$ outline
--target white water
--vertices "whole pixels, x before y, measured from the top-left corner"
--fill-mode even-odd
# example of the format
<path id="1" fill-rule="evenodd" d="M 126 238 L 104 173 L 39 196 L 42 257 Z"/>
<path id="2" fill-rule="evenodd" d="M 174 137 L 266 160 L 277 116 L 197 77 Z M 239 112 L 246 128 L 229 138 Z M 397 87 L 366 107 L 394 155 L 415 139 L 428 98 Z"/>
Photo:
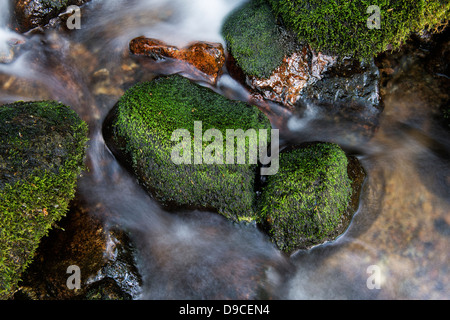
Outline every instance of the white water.
<path id="1" fill-rule="evenodd" d="M 103 118 L 119 97 L 103 108 L 87 85 L 89 75 L 74 67 L 85 58 L 74 55 L 70 40 L 48 31 L 45 36 L 34 36 L 27 41 L 33 41 L 33 52 L 24 52 L 14 63 L 0 66 L 0 73 L 12 75 L 11 79 L 27 80 L 29 86 L 37 85 L 40 89 L 36 97 L 34 90 L 24 92 L 22 96 L 2 93 L 0 99 L 7 103 L 16 100 L 38 100 L 48 98 L 59 100 L 73 107 L 90 125 L 91 132 L 87 159 L 89 170 L 79 182 L 79 193 L 92 208 L 90 214 L 101 215 L 106 211 L 108 216 L 108 225 L 118 225 L 129 233 L 139 251 L 138 268 L 144 279 L 143 289 L 140 298 L 149 299 L 174 299 L 241 298 L 246 295 L 252 296 L 261 290 L 272 296 L 277 292 L 285 269 L 289 269 L 289 263 L 267 238 L 253 226 L 237 227 L 215 213 L 204 212 L 180 213 L 168 213 L 160 209 L 136 181 L 114 158 L 106 147 L 101 132 Z M 94 1 L 82 10 L 82 29 L 69 34 L 77 41 L 89 43 L 93 51 L 100 51 L 98 59 L 106 59 L 105 69 L 117 71 L 116 66 L 124 63 L 122 54 L 133 37 L 143 35 L 156 37 L 171 44 L 182 45 L 194 40 L 221 42 L 220 27 L 223 19 L 231 10 L 244 1 L 209 0 L 205 1 L 169 1 L 155 0 L 137 1 L 134 6 L 125 6 L 126 1 Z M 247 96 L 235 81 L 224 78 L 219 86 L 233 95 Z M 101 214 L 95 211 L 100 203 L 103 209 Z M 58 51 L 47 51 L 48 47 L 56 47 Z M 42 38 L 46 43 L 46 47 L 39 44 Z M 169 20 L 160 20 L 166 13 Z M 235 93 L 239 87 L 241 93 Z M 252 278 L 261 280 L 252 282 Z"/>

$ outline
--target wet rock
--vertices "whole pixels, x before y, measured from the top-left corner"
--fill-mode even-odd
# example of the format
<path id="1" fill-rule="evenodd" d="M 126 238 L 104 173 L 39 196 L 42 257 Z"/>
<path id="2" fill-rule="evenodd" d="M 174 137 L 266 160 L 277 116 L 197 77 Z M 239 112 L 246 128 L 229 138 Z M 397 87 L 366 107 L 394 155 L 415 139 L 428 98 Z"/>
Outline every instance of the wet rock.
<path id="1" fill-rule="evenodd" d="M 450 131 L 450 53 L 450 27 L 448 27 L 440 34 L 435 35 L 432 39 L 432 47 L 430 51 L 430 55 L 425 59 L 426 65 L 426 70 L 433 75 L 436 80 L 439 84 L 440 90 L 440 97 L 444 96 L 440 107 L 441 121 Z"/>
<path id="2" fill-rule="evenodd" d="M 450 130 L 450 85 L 448 63 L 449 52 L 448 47 L 450 36 L 450 28 L 447 27 L 442 33 L 423 36 L 415 35 L 398 51 L 383 54 L 378 57 L 377 62 L 382 73 L 381 90 L 385 101 L 392 109 L 391 113 L 399 123 L 391 126 L 422 148 L 425 152 L 415 154 L 411 160 L 415 163 L 417 171 L 428 190 L 443 199 L 450 200 L 450 181 L 449 162 L 450 156 L 448 142 L 448 130 Z M 385 73 L 385 69 L 392 69 L 393 73 Z"/>
<path id="3" fill-rule="evenodd" d="M 368 108 L 380 108 L 381 98 L 379 92 L 379 71 L 377 67 L 374 63 L 373 59 L 369 62 L 361 62 L 351 59 L 343 59 L 324 72 L 320 72 L 321 76 L 320 81 L 315 81 L 302 90 L 300 97 L 306 99 L 311 99 L 317 101 L 347 105 L 362 105 Z"/>
<path id="4" fill-rule="evenodd" d="M 428 34 L 414 34 L 398 51 L 383 53 L 377 57 L 376 63 L 381 72 L 381 92 L 384 96 L 385 92 L 396 91 L 403 93 L 404 101 L 408 101 L 412 105 L 416 105 L 418 100 L 424 104 L 428 105 L 427 111 L 432 113 L 432 117 L 443 126 L 450 130 L 450 65 L 448 61 L 450 60 L 450 52 L 449 48 L 450 40 L 450 28 L 448 27 L 440 33 Z M 429 118 L 422 115 L 420 110 L 415 110 L 416 117 L 413 121 L 418 124 Z M 440 132 L 437 136 L 441 136 Z"/>
<path id="5" fill-rule="evenodd" d="M 25 32 L 40 26 L 44 26 L 49 23 L 51 19 L 56 17 L 70 5 L 76 5 L 80 6 L 90 0 L 14 0 L 14 11 L 17 24 L 20 32 Z"/>
<path id="6" fill-rule="evenodd" d="M 259 222 L 271 237 L 272 241 L 282 250 L 290 254 L 299 249 L 304 249 L 333 240 L 344 232 L 349 225 L 352 217 L 358 208 L 361 189 L 365 176 L 364 170 L 356 158 L 347 156 L 337 145 L 329 143 L 311 143 L 306 145 L 296 146 L 291 146 L 281 152 L 280 157 L 280 169 L 278 174 L 267 178 L 267 182 L 262 189 L 261 198 L 259 202 L 260 218 Z"/>
<path id="7" fill-rule="evenodd" d="M 85 300 L 131 300 L 132 298 L 128 293 L 122 292 L 120 287 L 118 285 L 113 279 L 109 278 L 105 278 L 97 282 L 96 282 L 88 288 L 87 292 L 85 295 Z"/>
<path id="8" fill-rule="evenodd" d="M 134 262 L 134 249 L 127 235 L 122 231 L 105 226 L 102 220 L 87 213 L 78 199 L 72 207 L 68 215 L 58 223 L 58 227 L 51 231 L 48 236 L 44 238 L 37 251 L 34 261 L 26 271 L 20 284 L 20 290 L 15 294 L 15 299 L 58 300 L 69 299 L 133 299 L 137 297 L 140 291 L 141 279 Z M 70 289 L 67 285 L 68 278 L 72 275 L 66 271 L 69 266 L 79 266 L 81 279 L 80 289 Z"/>
<path id="9" fill-rule="evenodd" d="M 447 237 L 450 237 L 450 226 L 443 218 L 439 218 L 434 220 L 434 227 L 436 231 L 437 232 Z"/>
<path id="10" fill-rule="evenodd" d="M 305 88 L 309 88 L 318 81 L 322 79 L 326 70 L 335 63 L 335 58 L 321 53 L 315 53 L 307 46 L 303 46 L 303 48 L 289 56 L 285 57 L 279 67 L 267 78 L 259 78 L 251 76 L 247 76 L 246 83 L 255 91 L 261 94 L 263 98 L 281 103 L 292 108 L 299 99 L 301 98 Z"/>
<path id="11" fill-rule="evenodd" d="M 87 136 L 87 125 L 68 107 L 53 101 L 42 101 L 40 102 L 18 102 L 0 107 L 0 116 L 2 120 L 0 126 L 0 223 L 2 231 L 0 238 L 0 276 L 2 280 L 0 288 L 0 298 L 6 298 L 16 291 L 20 276 L 32 260 L 36 249 L 39 243 L 57 221 L 67 213 L 69 202 L 73 199 L 78 177 L 83 168 Z"/>
<path id="12" fill-rule="evenodd" d="M 222 32 L 226 41 L 229 54 L 226 65 L 231 75 L 250 88 L 256 99 L 268 99 L 282 104 L 292 110 L 296 110 L 296 105 L 299 100 L 307 100 L 318 101 L 340 105 L 352 104 L 365 105 L 371 107 L 380 108 L 381 101 L 379 93 L 379 72 L 373 61 L 361 62 L 357 59 L 327 55 L 320 51 L 311 49 L 308 43 L 300 42 L 295 34 L 284 26 L 281 21 L 277 20 L 266 4 L 255 1 L 250 2 L 239 8 L 226 19 Z"/>
<path id="13" fill-rule="evenodd" d="M 226 130 L 231 129 L 242 130 L 255 129 L 255 136 L 250 138 L 253 143 L 259 134 L 259 129 L 271 129 L 270 120 L 257 108 L 239 101 L 229 100 L 209 89 L 196 84 L 183 77 L 178 76 L 161 77 L 149 82 L 139 84 L 128 90 L 115 107 L 104 124 L 104 137 L 110 149 L 130 166 L 144 187 L 162 204 L 170 208 L 192 208 L 214 210 L 234 221 L 252 218 L 254 213 L 253 207 L 255 198 L 254 189 L 257 164 L 248 162 L 237 164 L 236 160 L 226 160 Z M 201 160 L 198 159 L 198 149 L 190 143 L 192 137 L 202 134 L 209 129 L 216 129 L 215 144 L 219 149 L 212 152 L 216 155 L 214 160 L 208 160 L 200 154 Z M 184 129 L 183 133 L 188 136 L 189 145 L 185 144 L 187 136 L 171 139 L 172 135 L 179 129 Z M 203 155 L 212 151 L 208 143 L 203 143 L 201 147 Z M 183 138 L 184 152 L 180 150 L 179 138 Z M 246 144 L 243 148 L 247 159 L 249 148 Z M 233 151 L 233 158 L 236 159 L 238 147 Z M 201 122 L 201 128 L 195 128 L 195 122 Z M 176 164 L 172 154 L 177 154 Z M 183 153 L 183 160 L 178 156 Z"/>
<path id="14" fill-rule="evenodd" d="M 25 42 L 25 40 L 21 39 L 17 39 L 17 37 L 12 36 L 12 37 L 4 46 L 0 46 L 0 64 L 8 64 L 13 62 L 17 57 L 18 53 L 22 46 Z"/>
<path id="15" fill-rule="evenodd" d="M 289 45 L 290 41 L 285 41 L 284 37 L 287 32 L 282 32 L 276 23 L 276 19 L 269 6 L 265 1 L 249 1 L 235 10 L 225 19 L 222 30 L 222 34 L 227 44 L 227 49 L 235 59 L 238 65 L 247 75 L 255 77 L 264 78 L 268 77 L 282 62 L 284 57 L 293 51 Z"/>
<path id="16" fill-rule="evenodd" d="M 350 59 L 339 60 L 335 57 L 312 51 L 309 46 L 304 45 L 302 49 L 285 58 L 280 66 L 268 78 L 264 79 L 249 76 L 245 77 L 246 84 L 251 88 L 255 95 L 259 95 L 263 98 L 281 103 L 292 110 L 298 109 L 298 103 L 305 100 L 339 105 L 357 105 L 378 109 L 380 114 L 382 110 L 381 98 L 379 92 L 379 71 L 373 61 L 368 63 Z"/>
<path id="17" fill-rule="evenodd" d="M 221 74 L 225 61 L 224 49 L 220 43 L 195 42 L 184 48 L 178 48 L 174 46 L 171 46 L 159 40 L 142 37 L 134 38 L 130 43 L 130 50 L 132 54 L 139 56 L 147 56 L 155 60 L 162 60 L 168 58 L 179 60 L 193 66 L 201 72 L 208 76 L 211 82 L 215 84 L 217 77 Z"/>

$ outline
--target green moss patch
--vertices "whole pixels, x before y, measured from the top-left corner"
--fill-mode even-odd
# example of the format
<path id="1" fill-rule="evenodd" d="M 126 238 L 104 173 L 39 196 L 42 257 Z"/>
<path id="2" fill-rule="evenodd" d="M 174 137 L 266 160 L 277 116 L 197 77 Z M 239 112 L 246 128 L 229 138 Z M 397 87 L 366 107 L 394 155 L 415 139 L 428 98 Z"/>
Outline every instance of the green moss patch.
<path id="1" fill-rule="evenodd" d="M 348 158 L 339 146 L 329 143 L 315 143 L 299 148 L 291 148 L 280 153 L 280 168 L 278 174 L 268 177 L 267 183 L 263 188 L 259 205 L 261 224 L 266 228 L 274 243 L 282 250 L 286 252 L 291 252 L 297 249 L 309 247 L 333 239 L 344 231 L 349 222 L 346 213 L 351 203 L 352 191 L 352 182 L 348 174 Z"/>
<path id="2" fill-rule="evenodd" d="M 178 75 L 158 78 L 150 82 L 141 83 L 128 90 L 117 104 L 104 126 L 104 134 L 108 144 L 114 153 L 128 162 L 141 183 L 159 202 L 167 207 L 212 209 L 237 222 L 243 217 L 253 217 L 255 196 L 254 187 L 257 165 L 247 161 L 246 164 L 194 164 L 194 122 L 202 121 L 202 133 L 209 129 L 218 129 L 222 134 L 225 151 L 226 129 L 241 129 L 245 131 L 249 129 L 270 129 L 271 125 L 266 116 L 257 108 L 238 101 L 231 101 L 207 88 L 195 84 L 185 78 Z M 173 150 L 180 142 L 171 140 L 173 131 L 183 129 L 188 131 L 192 140 L 191 147 L 191 164 L 174 164 L 171 155 Z M 245 146 L 245 154 L 248 155 L 249 140 L 247 138 Z M 203 141 L 202 145 L 203 151 L 211 143 Z"/>
<path id="3" fill-rule="evenodd" d="M 370 57 L 389 48 L 396 49 L 408 38 L 411 32 L 419 32 L 426 28 L 430 29 L 437 28 L 450 18 L 450 5 L 449 1 L 401 0 L 325 1 L 315 0 L 269 0 L 275 13 L 280 16 L 288 27 L 297 33 L 300 39 L 308 42 L 316 49 L 343 56 L 348 55 L 361 58 Z M 369 28 L 367 21 L 376 11 L 368 11 L 368 7 L 376 5 L 380 10 L 380 28 Z"/>
<path id="4" fill-rule="evenodd" d="M 83 167 L 87 134 L 87 125 L 69 108 L 56 102 L 48 101 L 39 102 L 18 102 L 0 107 L 0 187 L 0 298 L 7 298 L 16 288 L 20 275 L 31 261 L 41 238 L 46 235 L 54 222 L 59 220 L 67 212 L 69 203 L 74 196 L 77 179 Z"/>
<path id="5" fill-rule="evenodd" d="M 270 7 L 264 1 L 256 0 L 252 0 L 229 15 L 225 21 L 222 29 L 222 33 L 228 48 L 238 64 L 247 75 L 254 76 L 261 78 L 267 78 L 282 62 L 285 55 L 289 54 L 289 48 L 283 44 L 283 38 Z"/>

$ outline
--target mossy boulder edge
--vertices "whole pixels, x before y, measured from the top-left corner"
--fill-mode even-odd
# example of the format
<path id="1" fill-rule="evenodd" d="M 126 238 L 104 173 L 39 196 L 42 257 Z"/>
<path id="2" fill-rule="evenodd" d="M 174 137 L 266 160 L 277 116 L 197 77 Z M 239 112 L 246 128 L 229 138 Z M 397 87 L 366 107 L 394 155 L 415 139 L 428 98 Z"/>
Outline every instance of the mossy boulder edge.
<path id="1" fill-rule="evenodd" d="M 277 175 L 268 177 L 266 185 L 262 189 L 261 198 L 259 202 L 259 222 L 279 249 L 287 253 L 292 253 L 299 249 L 304 249 L 333 240 L 343 233 L 349 225 L 353 214 L 357 211 L 361 189 L 365 176 L 364 170 L 356 158 L 348 156 L 337 144 L 318 142 L 297 146 L 291 146 L 280 153 L 280 169 Z"/>
<path id="2" fill-rule="evenodd" d="M 0 113 L 0 189 L 0 298 L 8 298 L 15 290 L 21 274 L 32 260 L 41 238 L 46 235 L 54 223 L 67 213 L 69 204 L 74 197 L 78 177 L 84 167 L 84 161 L 87 138 L 87 124 L 79 118 L 75 112 L 66 106 L 54 101 L 40 101 L 38 102 L 18 102 L 1 106 Z"/>
<path id="3" fill-rule="evenodd" d="M 239 101 L 232 101 L 206 87 L 202 87 L 179 75 L 167 77 L 160 77 L 148 82 L 140 83 L 129 89 L 116 105 L 105 121 L 103 130 L 106 143 L 115 155 L 131 169 L 145 189 L 161 204 L 167 209 L 190 209 L 213 210 L 234 221 L 251 220 L 255 219 L 255 182 L 258 164 L 193 164 L 175 164 L 171 157 L 172 150 L 179 143 L 171 140 L 174 130 L 185 129 L 194 137 L 194 121 L 202 121 L 202 133 L 209 129 L 218 129 L 225 139 L 227 129 L 243 130 L 254 129 L 258 134 L 260 129 L 271 130 L 270 121 L 258 108 Z M 245 154 L 248 155 L 248 139 Z"/>
<path id="4" fill-rule="evenodd" d="M 442 28 L 450 18 L 450 2 L 437 0 L 430 1 L 420 0 L 389 0 L 339 1 L 301 0 L 268 0 L 276 16 L 281 18 L 285 25 L 291 30 L 295 32 L 301 41 L 306 41 L 316 50 L 321 50 L 329 54 L 343 56 L 351 56 L 355 58 L 370 58 L 389 49 L 397 49 L 414 32 L 421 32 L 425 29 L 434 30 Z M 380 21 L 373 20 L 378 16 Z"/>

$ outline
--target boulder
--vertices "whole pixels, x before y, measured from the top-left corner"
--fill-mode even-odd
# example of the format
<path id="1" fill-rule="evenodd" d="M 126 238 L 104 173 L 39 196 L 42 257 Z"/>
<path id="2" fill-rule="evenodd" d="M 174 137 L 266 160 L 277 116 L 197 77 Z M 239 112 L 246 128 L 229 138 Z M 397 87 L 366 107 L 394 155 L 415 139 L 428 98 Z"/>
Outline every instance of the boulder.
<path id="1" fill-rule="evenodd" d="M 308 88 L 323 78 L 326 70 L 335 63 L 336 58 L 312 51 L 308 46 L 298 47 L 298 50 L 289 56 L 285 57 L 280 65 L 266 78 L 259 78 L 252 76 L 246 76 L 246 82 L 255 93 L 261 95 L 262 98 L 278 102 L 292 109 L 293 109 L 298 100 L 303 96 L 304 89 Z"/>
<path id="2" fill-rule="evenodd" d="M 162 60 L 168 58 L 179 60 L 193 66 L 208 77 L 208 79 L 211 83 L 215 83 L 218 77 L 222 72 L 225 61 L 225 55 L 223 47 L 220 43 L 194 42 L 184 48 L 178 48 L 174 46 L 171 46 L 159 40 L 142 37 L 134 38 L 130 43 L 130 50 L 133 55 L 142 56 L 147 56 L 155 60 Z"/>
<path id="3" fill-rule="evenodd" d="M 15 18 L 20 32 L 26 32 L 34 28 L 47 25 L 51 19 L 56 17 L 71 5 L 76 5 L 80 6 L 90 0 L 14 0 L 14 6 Z"/>
<path id="4" fill-rule="evenodd" d="M 226 18 L 222 28 L 222 34 L 226 42 L 228 50 L 246 75 L 262 78 L 267 78 L 282 63 L 285 56 L 292 52 L 292 48 L 290 48 L 289 41 L 286 43 L 282 32 L 276 23 L 276 19 L 268 5 L 261 1 L 250 1 L 234 11 Z"/>
<path id="5" fill-rule="evenodd" d="M 141 83 L 128 90 L 113 109 L 104 124 L 104 134 L 107 144 L 116 155 L 131 167 L 141 183 L 157 200 L 167 208 L 186 208 L 214 210 L 234 221 L 254 219 L 255 184 L 257 164 L 246 160 L 243 164 L 238 163 L 236 156 L 238 148 L 229 151 L 226 142 L 226 130 L 255 130 L 255 136 L 248 138 L 244 146 L 233 138 L 235 145 L 240 144 L 247 160 L 249 155 L 249 145 L 259 139 L 259 129 L 266 129 L 269 135 L 271 125 L 267 117 L 257 108 L 242 102 L 229 100 L 207 88 L 200 86 L 181 76 L 176 75 L 167 77 L 161 77 L 149 82 Z M 203 136 L 208 129 L 216 129 L 214 135 L 208 138 Z M 180 129 L 183 134 L 183 141 L 179 142 L 180 136 L 173 134 Z M 234 164 L 228 162 L 227 151 L 231 154 Z M 183 161 L 174 160 L 174 149 L 177 159 L 182 155 Z M 180 145 L 186 146 L 181 152 Z M 205 155 L 211 156 L 207 162 Z M 214 143 L 208 143 L 214 139 Z"/>
<path id="6" fill-rule="evenodd" d="M 321 81 L 316 81 L 303 89 L 299 97 L 300 98 L 331 103 L 335 103 L 349 105 L 364 105 L 368 107 L 379 108 L 381 103 L 381 98 L 379 90 L 379 86 L 380 76 L 379 71 L 373 59 L 366 61 L 360 61 L 352 59 L 344 59 L 329 68 L 327 72 L 321 73 Z"/>
<path id="7" fill-rule="evenodd" d="M 0 107 L 0 182 L 0 272 L 1 278 L 0 297 L 6 298 L 16 290 L 20 276 L 31 261 L 42 237 L 46 235 L 53 224 L 66 214 L 70 202 L 74 196 L 78 176 L 84 167 L 84 160 L 87 137 L 87 126 L 74 111 L 63 105 L 52 101 L 43 101 L 39 102 L 18 102 Z"/>

